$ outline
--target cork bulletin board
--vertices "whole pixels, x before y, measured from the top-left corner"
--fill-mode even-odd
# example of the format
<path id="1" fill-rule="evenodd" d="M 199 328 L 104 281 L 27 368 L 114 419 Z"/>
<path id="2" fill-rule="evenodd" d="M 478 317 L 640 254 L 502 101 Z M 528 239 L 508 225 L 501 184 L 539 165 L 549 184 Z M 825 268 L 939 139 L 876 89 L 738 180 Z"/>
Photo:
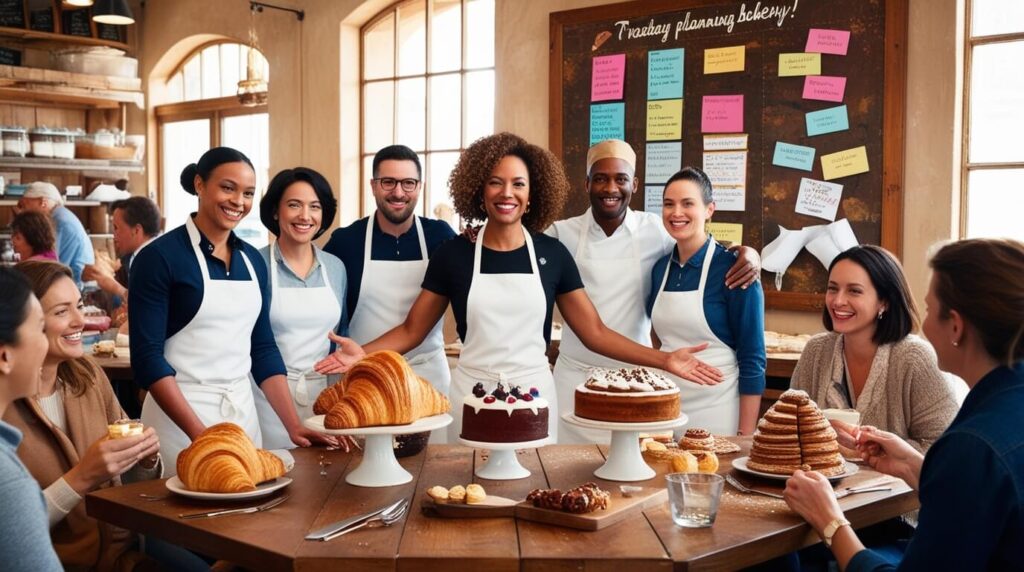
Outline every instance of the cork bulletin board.
<path id="1" fill-rule="evenodd" d="M 830 224 L 839 250 L 851 240 L 881 245 L 900 256 L 902 207 L 907 0 L 763 0 L 759 1 L 645 0 L 550 14 L 550 149 L 562 159 L 574 188 L 565 216 L 579 215 L 589 206 L 583 187 L 586 153 L 592 141 L 610 137 L 625 138 L 637 152 L 637 174 L 641 182 L 630 207 L 660 213 L 660 193 L 668 174 L 688 164 L 706 169 L 715 184 L 717 238 L 726 235 L 761 251 L 785 232 Z M 817 311 L 823 304 L 828 270 L 806 246 L 791 261 L 776 289 L 776 273 L 762 275 L 768 308 Z"/>

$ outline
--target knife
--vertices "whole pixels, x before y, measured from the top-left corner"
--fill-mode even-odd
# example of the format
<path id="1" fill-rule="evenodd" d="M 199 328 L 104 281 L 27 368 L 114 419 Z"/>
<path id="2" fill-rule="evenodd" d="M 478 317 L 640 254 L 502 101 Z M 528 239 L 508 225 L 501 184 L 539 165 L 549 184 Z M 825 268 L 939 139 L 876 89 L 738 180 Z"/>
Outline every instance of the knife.
<path id="1" fill-rule="evenodd" d="M 289 497 L 286 495 L 260 505 L 251 507 L 234 509 L 221 510 L 187 514 L 178 514 L 179 518 L 184 519 L 191 519 L 215 517 L 233 514 L 247 514 L 266 511 L 275 507 L 287 500 Z"/>
<path id="2" fill-rule="evenodd" d="M 366 513 L 345 519 L 331 524 L 317 530 L 311 532 L 305 536 L 305 540 L 321 540 L 325 537 L 351 526 L 361 523 L 393 508 L 404 501 L 404 497 L 390 504 Z"/>

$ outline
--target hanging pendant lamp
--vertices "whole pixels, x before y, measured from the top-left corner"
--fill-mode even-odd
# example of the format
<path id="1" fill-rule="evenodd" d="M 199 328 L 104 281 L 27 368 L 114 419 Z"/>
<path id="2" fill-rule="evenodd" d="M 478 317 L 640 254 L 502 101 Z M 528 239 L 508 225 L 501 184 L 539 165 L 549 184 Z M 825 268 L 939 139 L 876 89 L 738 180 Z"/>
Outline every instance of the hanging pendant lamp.
<path id="1" fill-rule="evenodd" d="M 246 72 L 246 78 L 238 83 L 237 97 L 242 105 L 250 107 L 266 104 L 268 86 L 267 82 L 263 77 L 258 55 L 258 41 L 255 24 L 255 18 L 256 8 L 251 6 L 250 13 L 249 44 Z"/>
<path id="2" fill-rule="evenodd" d="M 134 24 L 135 20 L 126 0 L 96 0 L 93 6 L 93 20 L 100 23 L 116 25 L 125 25 Z"/>

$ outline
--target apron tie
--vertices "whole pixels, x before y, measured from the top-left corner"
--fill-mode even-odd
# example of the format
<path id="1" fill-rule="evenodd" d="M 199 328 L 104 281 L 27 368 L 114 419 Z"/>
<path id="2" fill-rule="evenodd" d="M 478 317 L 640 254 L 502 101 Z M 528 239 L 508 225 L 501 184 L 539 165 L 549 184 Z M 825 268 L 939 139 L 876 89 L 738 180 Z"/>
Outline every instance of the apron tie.
<path id="1" fill-rule="evenodd" d="M 297 404 L 305 407 L 310 405 L 314 402 L 310 395 L 309 386 L 309 382 L 314 381 L 326 381 L 327 377 L 317 373 L 312 369 L 301 371 L 289 369 L 287 373 L 287 378 L 289 382 L 295 382 L 294 399 Z"/>

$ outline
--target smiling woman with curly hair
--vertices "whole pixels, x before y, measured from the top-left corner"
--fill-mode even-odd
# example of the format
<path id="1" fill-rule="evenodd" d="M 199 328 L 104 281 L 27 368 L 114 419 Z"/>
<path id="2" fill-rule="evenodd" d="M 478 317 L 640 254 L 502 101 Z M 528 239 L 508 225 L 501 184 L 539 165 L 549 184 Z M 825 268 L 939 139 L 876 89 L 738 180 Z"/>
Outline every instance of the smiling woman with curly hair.
<path id="1" fill-rule="evenodd" d="M 332 336 L 340 349 L 315 366 L 320 373 L 343 372 L 367 352 L 387 349 L 403 353 L 420 344 L 451 302 L 458 332 L 464 344 L 452 381 L 451 395 L 457 404 L 451 411 L 457 421 L 448 427 L 450 440 L 460 435 L 463 407 L 457 403 L 468 394 L 484 399 L 486 392 L 496 391 L 489 397 L 513 404 L 519 399 L 530 401 L 539 396 L 552 403 L 547 421 L 550 437 L 556 438 L 559 417 L 554 382 L 546 355 L 554 303 L 587 348 L 614 359 L 666 370 L 696 382 L 717 383 L 721 374 L 693 357 L 691 347 L 667 354 L 636 343 L 606 327 L 585 292 L 578 269 L 569 251 L 556 239 L 540 233 L 560 215 L 570 187 L 561 165 L 550 152 L 528 143 L 516 135 L 502 133 L 477 140 L 462 155 L 449 180 L 457 212 L 464 218 L 485 221 L 475 241 L 461 235 L 441 245 L 430 259 L 420 294 L 403 323 L 362 347 L 349 339 Z M 494 438 L 502 437 L 502 428 L 496 428 Z M 571 411 L 571 402 L 562 407 Z"/>

